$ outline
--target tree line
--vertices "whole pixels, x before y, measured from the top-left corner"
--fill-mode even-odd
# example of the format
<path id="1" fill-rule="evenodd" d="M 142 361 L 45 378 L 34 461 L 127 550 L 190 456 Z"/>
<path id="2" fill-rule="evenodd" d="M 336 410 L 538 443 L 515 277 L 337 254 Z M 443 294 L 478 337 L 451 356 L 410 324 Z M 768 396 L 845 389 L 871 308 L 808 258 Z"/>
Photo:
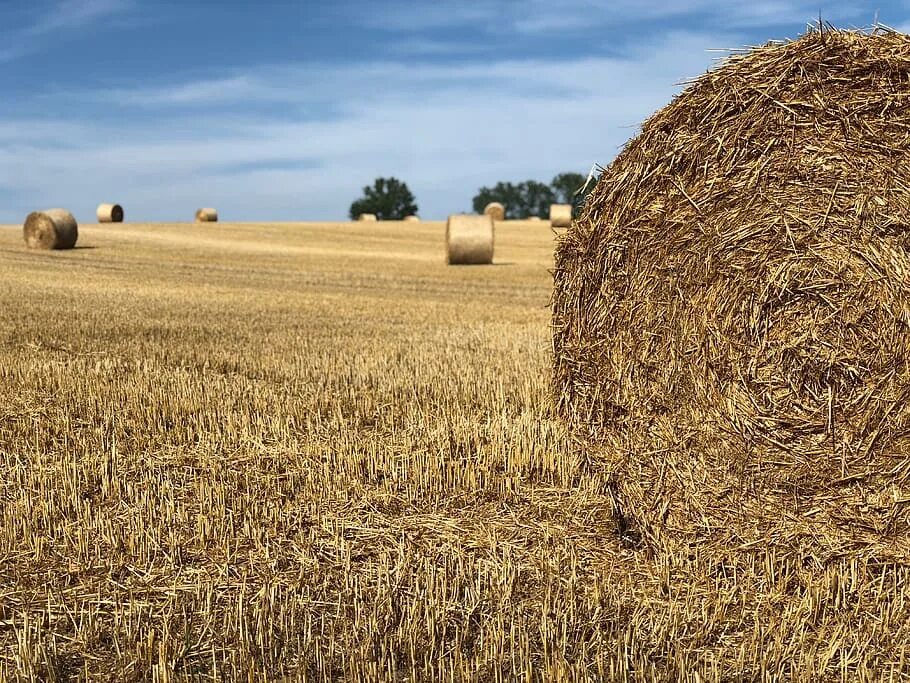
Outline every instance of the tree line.
<path id="1" fill-rule="evenodd" d="M 586 185 L 586 176 L 580 173 L 567 172 L 556 175 L 549 184 L 531 180 L 516 183 L 508 182 L 498 182 L 492 187 L 481 187 L 472 199 L 472 208 L 475 213 L 481 213 L 489 202 L 500 202 L 505 208 L 505 217 L 510 220 L 535 216 L 545 219 L 549 217 L 550 204 L 573 204 L 573 213 L 582 205 L 595 184 L 594 180 Z M 416 215 L 419 209 L 414 196 L 405 183 L 393 177 L 385 178 L 379 177 L 372 185 L 363 187 L 363 196 L 352 203 L 349 212 L 351 218 L 355 219 L 362 214 L 375 214 L 379 220 L 400 220 L 409 215 Z"/>

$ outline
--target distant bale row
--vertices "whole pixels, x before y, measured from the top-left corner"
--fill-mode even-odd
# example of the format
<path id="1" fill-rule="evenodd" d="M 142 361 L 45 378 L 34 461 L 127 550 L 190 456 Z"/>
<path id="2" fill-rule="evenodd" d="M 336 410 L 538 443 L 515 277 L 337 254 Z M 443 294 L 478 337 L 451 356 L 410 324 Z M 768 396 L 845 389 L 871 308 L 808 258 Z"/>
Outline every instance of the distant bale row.
<path id="1" fill-rule="evenodd" d="M 494 242 L 494 218 L 488 213 L 479 216 L 471 215 L 453 215 L 448 218 L 446 228 L 447 263 L 452 265 L 491 264 L 493 260 Z M 27 246 L 34 249 L 70 249 L 75 246 L 78 236 L 78 225 L 73 215 L 65 209 L 57 208 L 30 213 L 22 229 Z M 101 204 L 96 211 L 99 222 L 122 222 L 124 216 L 122 206 L 115 204 Z M 219 218 L 214 208 L 203 208 L 196 211 L 195 222 L 216 222 Z M 358 221 L 377 221 L 375 214 L 361 214 Z M 408 222 L 416 222 L 420 219 L 413 214 L 403 218 Z"/>
<path id="2" fill-rule="evenodd" d="M 357 222 L 378 222 L 378 218 L 376 214 L 368 213 L 363 213 L 358 215 Z M 419 216 L 413 214 L 405 216 L 401 219 L 405 222 L 419 222 L 420 220 Z"/>
<path id="3" fill-rule="evenodd" d="M 552 204 L 550 207 L 550 222 L 553 227 L 570 227 L 572 219 L 572 206 L 569 204 Z M 483 214 L 489 216 L 495 221 L 501 221 L 505 220 L 505 206 L 499 202 L 489 202 L 484 209 Z M 525 220 L 532 221 L 538 221 L 543 220 L 538 216 L 533 215 L 525 217 Z"/>

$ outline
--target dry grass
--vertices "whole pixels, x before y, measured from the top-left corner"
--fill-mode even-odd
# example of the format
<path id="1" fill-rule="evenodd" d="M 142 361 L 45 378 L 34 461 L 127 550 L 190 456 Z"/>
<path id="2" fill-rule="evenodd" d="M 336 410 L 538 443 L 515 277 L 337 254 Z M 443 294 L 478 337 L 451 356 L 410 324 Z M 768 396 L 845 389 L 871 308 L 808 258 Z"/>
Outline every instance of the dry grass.
<path id="1" fill-rule="evenodd" d="M 375 224 L 224 225 L 217 233 L 196 225 L 87 226 L 79 239 L 86 248 L 68 252 L 27 252 L 18 229 L 0 229 L 0 402 L 0 679 L 5 680 L 392 680 L 886 680 L 904 675 L 910 613 L 906 571 L 855 562 L 844 569 L 754 555 L 777 573 L 720 564 L 698 552 L 654 559 L 621 544 L 605 472 L 572 446 L 549 408 L 551 233 L 508 223 L 497 226 L 497 267 L 447 269 L 443 253 L 443 223 Z"/>

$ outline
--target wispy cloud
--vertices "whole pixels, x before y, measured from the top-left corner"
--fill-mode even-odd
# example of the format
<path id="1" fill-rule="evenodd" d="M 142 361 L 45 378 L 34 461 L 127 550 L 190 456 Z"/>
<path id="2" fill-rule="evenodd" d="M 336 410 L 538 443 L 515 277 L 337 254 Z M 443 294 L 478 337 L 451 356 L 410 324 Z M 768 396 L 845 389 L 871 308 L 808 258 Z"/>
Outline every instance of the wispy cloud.
<path id="1" fill-rule="evenodd" d="M 548 179 L 561 171 L 587 172 L 594 163 L 608 164 L 645 118 L 670 100 L 682 80 L 702 74 L 717 57 L 706 49 L 737 46 L 785 35 L 779 26 L 792 26 L 794 35 L 819 12 L 800 0 L 789 6 L 770 0 L 718 2 L 673 0 L 660 4 L 617 0 L 608 4 L 592 0 L 475 2 L 447 0 L 418 6 L 391 0 L 380 11 L 364 12 L 364 6 L 342 5 L 352 18 L 340 29 L 370 43 L 354 58 L 316 50 L 266 62 L 258 51 L 233 61 L 208 59 L 221 45 L 211 45 L 199 61 L 174 59 L 175 68 L 138 74 L 131 68 L 74 79 L 71 90 L 30 88 L 0 120 L 0 188 L 6 188 L 0 220 L 16 222 L 37 205 L 63 205 L 88 218 L 99 201 L 120 201 L 134 220 L 181 220 L 201 205 L 216 205 L 227 220 L 337 219 L 345 215 L 348 206 L 377 175 L 394 175 L 407 181 L 427 219 L 467 209 L 475 189 L 501 180 Z M 69 0 L 44 7 L 57 15 L 21 14 L 20 29 L 53 33 L 80 22 L 86 27 L 104 17 L 136 17 L 127 0 Z M 872 23 L 855 7 L 837 4 L 838 22 Z M 822 16 L 827 19 L 834 4 L 821 0 Z"/>
<path id="2" fill-rule="evenodd" d="M 50 3 L 41 3 L 35 2 L 30 5 L 24 21 L 18 26 L 8 24 L 2 35 L 4 45 L 0 52 L 0 62 L 12 61 L 49 48 L 53 43 L 40 39 L 66 31 L 85 28 L 108 17 L 123 14 L 135 6 L 133 0 L 56 0 Z"/>
<path id="3" fill-rule="evenodd" d="M 92 96 L 97 100 L 120 106 L 155 107 L 178 105 L 203 105 L 210 108 L 221 104 L 254 98 L 258 100 L 269 99 L 269 89 L 262 83 L 246 75 L 241 75 L 154 87 L 138 88 L 114 88 L 92 93 L 83 93 L 81 97 Z M 79 93 L 71 93 L 75 97 L 80 97 Z"/>
<path id="4" fill-rule="evenodd" d="M 126 122 L 95 129 L 89 122 L 34 125 L 13 144 L 14 121 L 0 126 L 0 185 L 19 188 L 22 204 L 72 204 L 73 210 L 89 213 L 102 194 L 130 206 L 131 217 L 157 220 L 181 218 L 178 207 L 211 202 L 231 219 L 339 219 L 363 186 L 379 175 L 394 175 L 407 181 L 417 196 L 424 216 L 437 218 L 468 208 L 475 189 L 505 179 L 548 179 L 565 169 L 586 172 L 594 162 L 607 164 L 638 123 L 670 98 L 679 79 L 701 73 L 712 59 L 702 49 L 720 37 L 676 32 L 641 46 L 636 59 L 505 60 L 480 64 L 409 64 L 398 62 L 341 65 L 317 64 L 264 67 L 220 79 L 129 89 L 111 100 L 109 91 L 83 94 L 89 100 L 107 97 L 106 110 L 138 108 L 154 112 L 139 125 Z M 338 116 L 287 121 L 244 111 L 238 104 L 265 96 L 276 110 L 313 108 L 326 103 L 339 109 Z M 66 130 L 75 147 L 59 147 L 59 130 Z M 209 92 L 208 108 L 200 109 L 200 100 L 186 93 Z"/>
<path id="5" fill-rule="evenodd" d="M 504 0 L 500 2 L 485 2 L 481 0 L 444 0 L 421 6 L 402 0 L 392 0 L 384 3 L 382 13 L 351 13 L 350 20 L 375 28 L 403 32 L 418 32 L 443 28 L 468 27 L 479 33 L 500 36 L 512 33 L 538 35 L 557 41 L 566 38 L 565 33 L 587 32 L 591 33 L 610 29 L 613 36 L 622 39 L 623 28 L 645 24 L 676 22 L 688 18 L 694 18 L 724 26 L 727 31 L 762 25 L 780 26 L 809 20 L 820 15 L 826 18 L 855 19 L 868 23 L 873 21 L 874 13 L 861 5 L 834 0 L 782 2 L 775 0 L 730 0 L 722 3 L 715 0 L 667 0 L 663 2 L 643 3 L 638 0 L 563 0 L 557 4 L 549 0 Z M 638 41 L 637 31 L 630 31 L 626 38 L 630 41 Z"/>
<path id="6" fill-rule="evenodd" d="M 82 27 L 108 16 L 126 11 L 133 6 L 133 0 L 60 0 L 43 12 L 25 31 L 29 36 L 39 36 L 63 30 L 69 30 Z"/>

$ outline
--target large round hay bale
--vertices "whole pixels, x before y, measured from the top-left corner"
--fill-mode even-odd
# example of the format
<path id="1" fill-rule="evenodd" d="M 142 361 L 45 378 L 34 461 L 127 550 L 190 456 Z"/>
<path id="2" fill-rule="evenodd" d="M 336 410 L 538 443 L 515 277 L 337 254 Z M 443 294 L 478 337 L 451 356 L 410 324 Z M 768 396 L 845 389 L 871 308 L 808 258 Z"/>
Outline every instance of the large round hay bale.
<path id="1" fill-rule="evenodd" d="M 407 215 L 409 216 L 405 216 L 403 220 L 406 222 L 419 222 L 420 218 L 416 215 Z"/>
<path id="2" fill-rule="evenodd" d="M 446 228 L 447 261 L 449 265 L 491 264 L 493 260 L 494 240 L 494 230 L 493 219 L 488 215 L 452 215 L 447 219 Z"/>
<path id="3" fill-rule="evenodd" d="M 122 206 L 118 204 L 100 204 L 96 210 L 96 214 L 98 222 L 101 223 L 122 222 L 124 219 L 124 212 Z"/>
<path id="4" fill-rule="evenodd" d="M 55 208 L 30 213 L 26 218 L 23 228 L 25 242 L 29 248 L 38 249 L 72 249 L 76 244 L 78 237 L 78 226 L 74 217 L 69 211 L 59 208 Z"/>
<path id="5" fill-rule="evenodd" d="M 569 204 L 552 204 L 550 207 L 549 214 L 550 222 L 552 227 L 570 227 L 572 220 L 572 206 Z"/>
<path id="6" fill-rule="evenodd" d="M 694 81 L 670 104 L 655 114 L 609 167 L 557 249 L 553 305 L 555 393 L 560 413 L 602 460 L 613 482 L 619 527 L 653 547 L 698 544 L 702 547 L 746 548 L 756 544 L 821 558 L 853 553 L 910 560 L 910 368 L 910 155 L 907 142 L 910 88 L 904 75 L 910 62 L 910 36 L 892 32 L 842 32 L 826 29 L 787 43 L 772 43 L 733 58 Z"/>
<path id="7" fill-rule="evenodd" d="M 215 208 L 199 208 L 195 214 L 195 222 L 218 222 L 218 214 Z"/>
<path id="8" fill-rule="evenodd" d="M 368 213 L 360 213 L 357 220 L 360 222 L 375 222 L 378 220 L 376 214 Z"/>
<path id="9" fill-rule="evenodd" d="M 499 202 L 490 202 L 485 206 L 483 213 L 491 217 L 495 221 L 501 221 L 505 219 L 505 206 Z"/>

